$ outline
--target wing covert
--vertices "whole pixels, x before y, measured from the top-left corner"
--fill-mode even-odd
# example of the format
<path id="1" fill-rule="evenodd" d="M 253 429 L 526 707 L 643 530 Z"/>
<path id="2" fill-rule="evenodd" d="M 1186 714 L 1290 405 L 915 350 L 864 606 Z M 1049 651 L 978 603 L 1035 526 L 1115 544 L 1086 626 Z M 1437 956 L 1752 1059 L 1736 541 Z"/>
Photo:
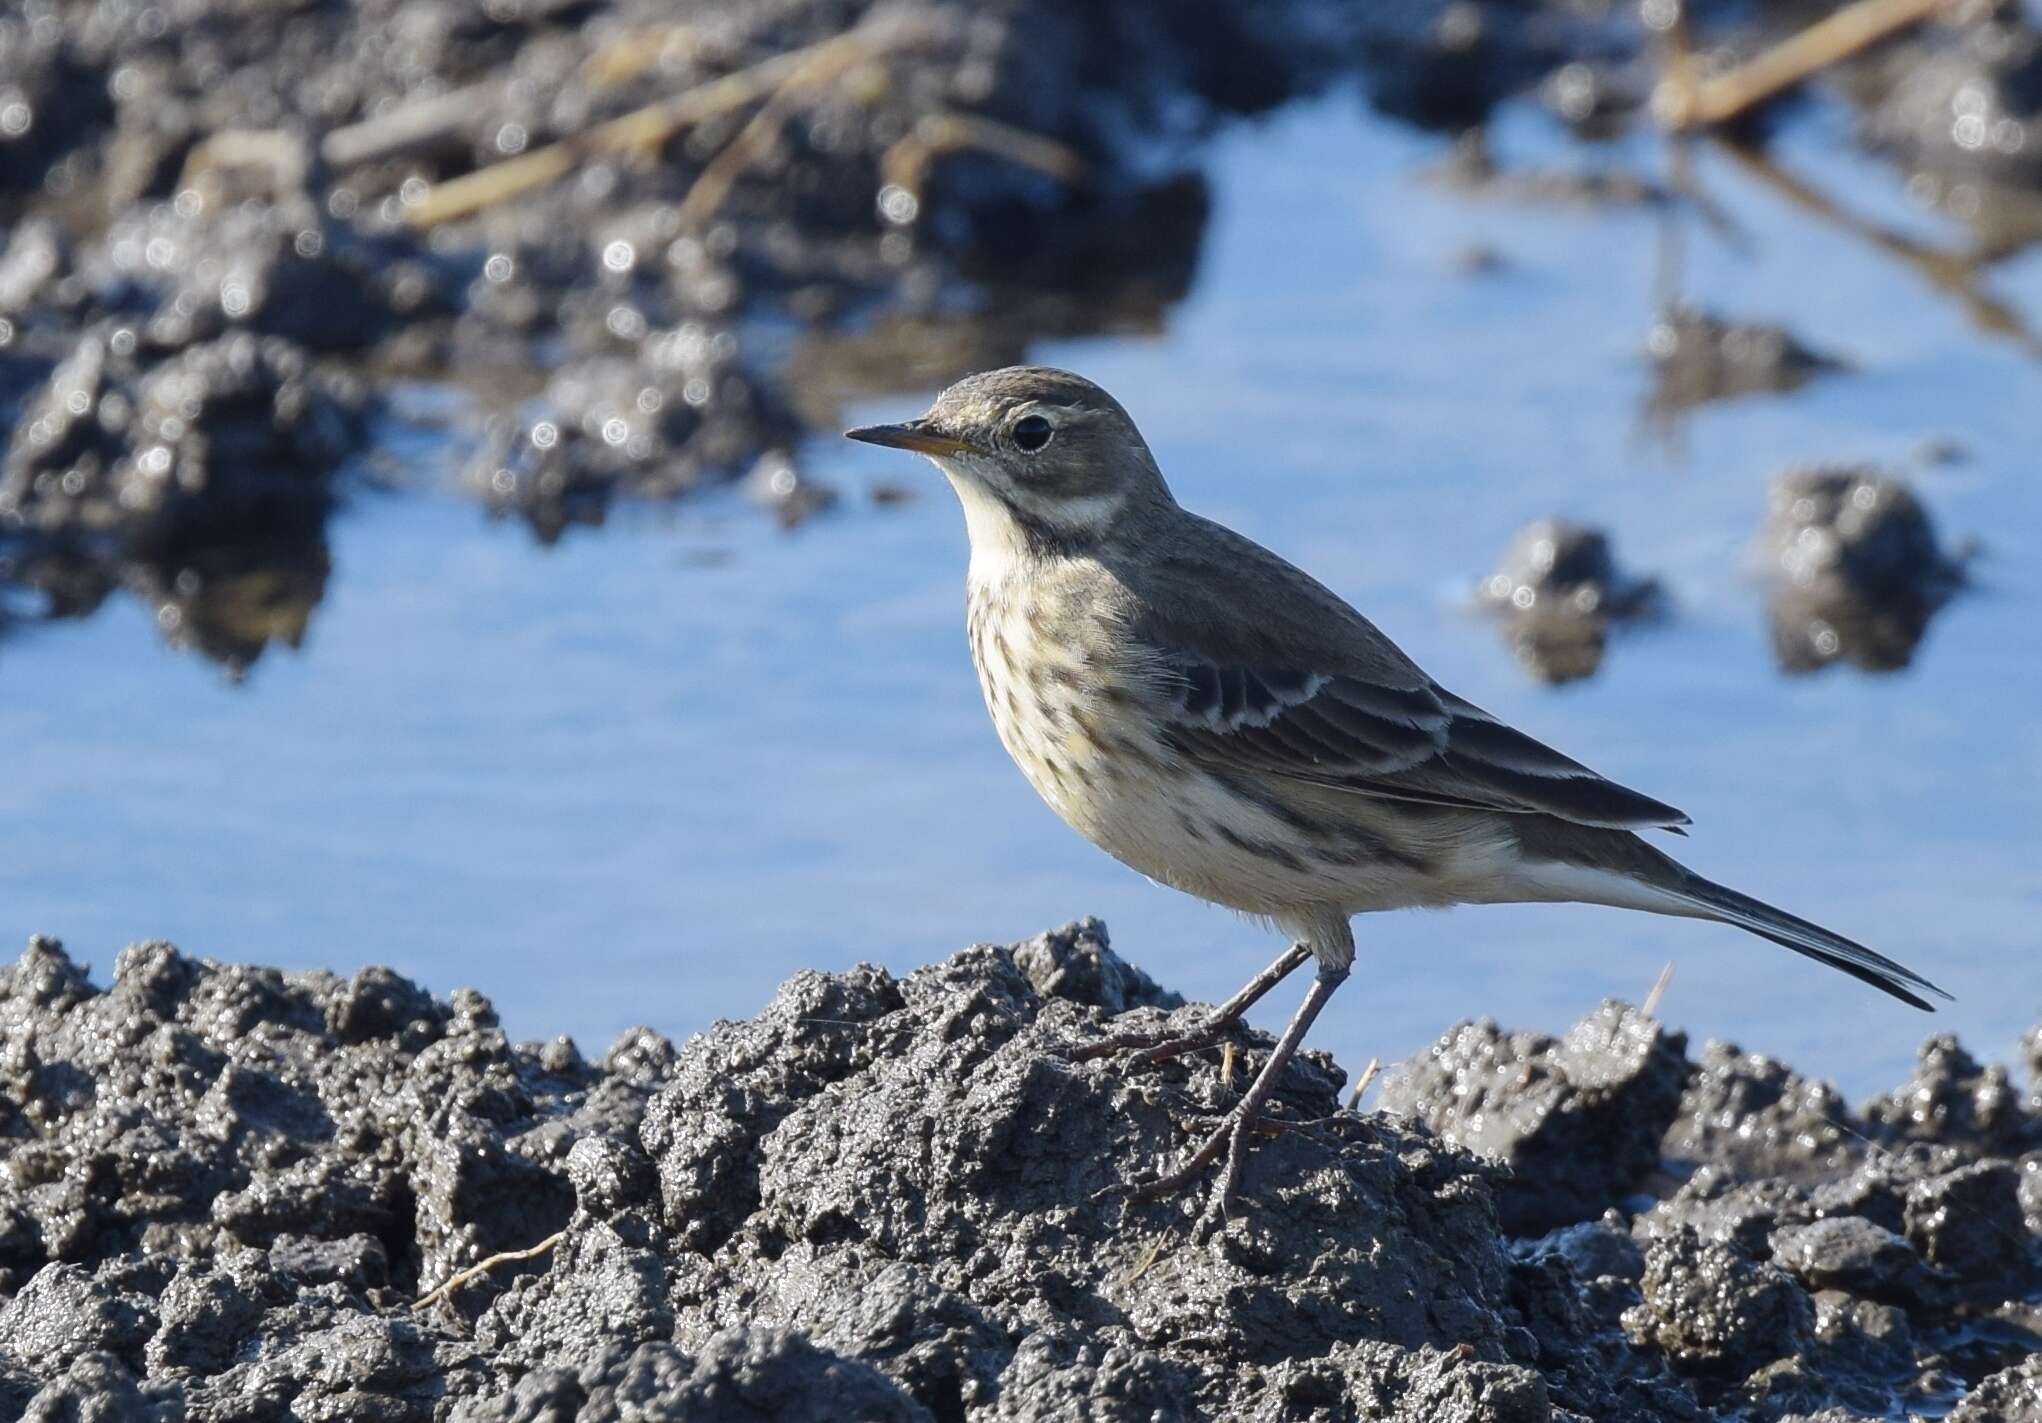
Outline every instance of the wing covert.
<path id="1" fill-rule="evenodd" d="M 1620 786 L 1428 681 L 1404 688 L 1366 678 L 1282 667 L 1236 665 L 1175 648 L 1157 650 L 1166 721 L 1165 738 L 1187 760 L 1221 770 L 1273 775 L 1378 798 L 1518 814 L 1551 814 L 1577 823 L 1615 828 L 1677 828 L 1689 819 L 1672 806 Z"/>

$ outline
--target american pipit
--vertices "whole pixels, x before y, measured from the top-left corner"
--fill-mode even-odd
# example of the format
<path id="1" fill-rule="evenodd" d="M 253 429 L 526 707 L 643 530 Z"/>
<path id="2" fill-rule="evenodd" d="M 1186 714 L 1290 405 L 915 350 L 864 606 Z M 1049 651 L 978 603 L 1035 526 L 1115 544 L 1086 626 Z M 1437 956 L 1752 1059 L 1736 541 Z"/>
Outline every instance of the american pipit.
<path id="1" fill-rule="evenodd" d="M 1911 989 L 1942 993 L 1916 973 L 1850 940 L 1694 874 L 1633 832 L 1677 829 L 1689 819 L 1673 807 L 1609 781 L 1441 688 L 1363 616 L 1285 559 L 1177 505 L 1143 439 L 1122 407 L 1097 385 L 1059 370 L 1015 366 L 953 384 L 920 419 L 850 431 L 851 438 L 926 454 L 948 478 L 963 505 L 970 542 L 967 630 L 982 690 L 1001 742 L 1037 792 L 1080 834 L 1150 878 L 1277 925 L 1296 942 L 1194 1033 L 1170 1041 L 1115 1037 L 1084 1055 L 1136 1049 L 1155 1059 L 1219 1041 L 1253 1003 L 1310 956 L 1318 963 L 1312 987 L 1239 1106 L 1186 1163 L 1142 1191 L 1174 1190 L 1228 1152 L 1212 1210 L 1223 1215 L 1237 1192 L 1253 1126 L 1314 1019 L 1352 968 L 1352 915 L 1393 908 L 1503 902 L 1584 902 L 1729 923 L 1851 974 L 1918 1008 L 1930 1006 Z"/>

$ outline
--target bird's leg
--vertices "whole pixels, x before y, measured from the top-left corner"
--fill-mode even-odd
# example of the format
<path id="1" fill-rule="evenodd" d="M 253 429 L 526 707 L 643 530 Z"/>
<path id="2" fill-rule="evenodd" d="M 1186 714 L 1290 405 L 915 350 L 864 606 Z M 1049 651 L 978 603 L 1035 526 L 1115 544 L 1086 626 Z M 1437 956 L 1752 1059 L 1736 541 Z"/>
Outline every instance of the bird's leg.
<path id="1" fill-rule="evenodd" d="M 1293 943 L 1284 953 L 1194 1029 L 1180 1034 L 1117 1034 L 1074 1050 L 1072 1060 L 1083 1061 L 1129 1052 L 1137 1052 L 1143 1062 L 1159 1062 L 1218 1043 L 1241 1021 L 1246 1011 L 1312 956 L 1305 942 Z"/>
<path id="2" fill-rule="evenodd" d="M 1153 1182 L 1134 1188 L 1135 1197 L 1147 1199 L 1171 1193 L 1190 1183 L 1225 1150 L 1227 1159 L 1224 1173 L 1206 1215 L 1223 1221 L 1237 1197 L 1253 1134 L 1257 1128 L 1261 1112 L 1275 1092 L 1278 1081 L 1327 1001 L 1350 974 L 1348 965 L 1333 966 L 1322 962 L 1309 992 L 1243 1100 L 1222 1125 L 1180 1168 Z"/>

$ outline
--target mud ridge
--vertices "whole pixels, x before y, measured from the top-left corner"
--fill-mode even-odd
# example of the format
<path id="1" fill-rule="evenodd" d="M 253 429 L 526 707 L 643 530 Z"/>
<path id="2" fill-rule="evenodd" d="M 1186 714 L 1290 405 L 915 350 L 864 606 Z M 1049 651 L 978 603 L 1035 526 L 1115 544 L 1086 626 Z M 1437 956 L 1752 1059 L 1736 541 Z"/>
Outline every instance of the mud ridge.
<path id="1" fill-rule="evenodd" d="M 2038 1416 L 2042 1130 L 2036 1095 L 1945 1039 L 1930 1040 L 1912 1082 L 1857 1109 L 1775 1061 L 1715 1043 L 1702 1050 L 1626 1005 L 1606 1003 L 1560 1038 L 1467 1022 L 1392 1077 L 1381 1113 L 1343 1111 L 1341 1071 L 1308 1052 L 1279 1095 L 1292 1128 L 1267 1140 L 1249 1171 L 1247 1213 L 1203 1244 L 1190 1229 L 1195 1199 L 1134 1205 L 1099 1193 L 1169 1162 L 1246 1081 L 1214 1051 L 1152 1071 L 1068 1060 L 1067 1047 L 1104 1029 L 1191 1021 L 1196 1011 L 1115 955 L 1093 920 L 1011 947 L 980 945 L 899 979 L 875 967 L 794 976 L 753 1021 L 720 1023 L 681 1046 L 639 1029 L 590 1062 L 569 1042 L 511 1044 L 479 993 L 436 999 L 384 968 L 345 977 L 208 963 L 156 942 L 126 950 L 103 989 L 53 941 L 38 939 L 0 980 L 0 1417 L 188 1420 L 1039 1419 L 1841 1419 L 1918 1412 L 1976 1423 Z M 497 1252 L 526 1252 L 417 1305 L 419 1297 Z M 1270 1042 L 1251 1031 L 1237 1045 L 1252 1061 Z"/>

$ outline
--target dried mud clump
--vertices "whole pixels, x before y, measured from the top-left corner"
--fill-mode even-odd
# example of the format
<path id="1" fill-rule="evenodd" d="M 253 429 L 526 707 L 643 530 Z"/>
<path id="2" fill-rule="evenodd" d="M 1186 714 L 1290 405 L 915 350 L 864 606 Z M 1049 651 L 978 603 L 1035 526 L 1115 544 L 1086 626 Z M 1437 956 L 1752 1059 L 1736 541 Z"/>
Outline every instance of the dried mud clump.
<path id="1" fill-rule="evenodd" d="M 1647 416 L 1662 423 L 1705 404 L 1752 394 L 1792 392 L 1821 376 L 1844 368 L 1840 360 L 1809 347 L 1784 327 L 1760 322 L 1730 320 L 1689 305 L 1675 305 L 1663 312 L 1650 331 L 1646 343 L 1655 381 L 1646 406 Z"/>
<path id="2" fill-rule="evenodd" d="M 194 646 L 238 674 L 274 642 L 296 646 L 324 589 L 329 564 L 324 533 L 337 468 L 365 439 L 369 403 L 356 379 L 318 367 L 304 349 L 283 338 L 239 330 L 168 350 L 152 345 L 134 326 L 108 321 L 90 328 L 26 404 L 0 451 L 0 583 L 42 595 L 45 617 L 78 617 L 96 610 L 112 592 L 125 587 L 153 610 L 156 624 L 173 645 Z"/>
<path id="3" fill-rule="evenodd" d="M 979 946 L 900 979 L 875 968 L 797 974 L 753 1021 L 720 1023 L 679 1048 L 641 1029 L 591 1063 L 569 1042 L 509 1044 L 479 994 L 437 999 L 384 968 L 343 977 L 214 964 L 154 943 L 127 950 L 103 989 L 53 942 L 39 939 L 0 980 L 0 1417 L 499 1420 L 1228 1418 L 1626 1420 L 1884 1416 L 1915 1405 L 2009 1418 L 2031 1392 L 2037 1260 L 2019 1189 L 2042 1141 L 2024 1104 L 1977 1106 L 1987 1072 L 1938 1043 L 1897 1101 L 1969 1105 L 1845 1119 L 1853 1146 L 1813 1159 L 1791 1147 L 1707 1161 L 1745 1103 L 1756 1122 L 1817 1103 L 1790 1075 L 1726 1049 L 1689 1061 L 1681 1037 L 1609 1004 L 1559 1040 L 1469 1024 L 1407 1073 L 1402 1117 L 1341 1111 L 1337 1068 L 1308 1052 L 1281 1086 L 1281 1130 L 1252 1159 L 1245 1212 L 1210 1239 L 1192 1230 L 1197 1198 L 1136 1203 L 1107 1189 L 1169 1163 L 1242 1088 L 1212 1051 L 1149 1071 L 1070 1057 L 1114 1018 L 1148 1029 L 1199 1017 L 1108 947 L 1103 927 L 1089 920 L 1010 948 Z M 1269 1039 L 1244 1030 L 1236 1051 L 1267 1052 Z"/>
<path id="4" fill-rule="evenodd" d="M 1935 614 L 1966 584 L 1965 555 L 1944 551 L 1927 509 L 1904 481 L 1874 469 L 1854 466 L 1823 465 L 1789 470 L 1774 481 L 1761 540 L 1772 579 L 1768 610 L 1776 659 L 1784 671 L 1805 674 L 1842 661 L 1868 671 L 1894 671 L 1909 665 Z"/>
<path id="5" fill-rule="evenodd" d="M 1600 667 L 1612 629 L 1662 617 L 1667 604 L 1656 578 L 1631 576 L 1618 566 L 1609 536 L 1601 530 L 1556 519 L 1542 519 L 1516 534 L 1496 571 L 1477 584 L 1481 604 L 1500 618 L 1505 638 L 1522 665 L 1538 679 L 1556 685 L 1592 676 Z"/>
<path id="6" fill-rule="evenodd" d="M 1499 1217 L 1513 1234 L 1533 1234 L 1594 1217 L 1637 1187 L 1658 1164 L 1660 1140 L 1679 1107 L 1688 1068 L 1683 1035 L 1665 1033 L 1657 1022 L 1611 1000 L 1560 1040 L 1534 1033 L 1507 1033 L 1488 1020 L 1463 1024 L 1386 1081 L 1381 1100 L 1384 1110 L 1416 1117 L 1472 1150 L 1510 1162 L 1515 1174 L 1500 1190 Z"/>

